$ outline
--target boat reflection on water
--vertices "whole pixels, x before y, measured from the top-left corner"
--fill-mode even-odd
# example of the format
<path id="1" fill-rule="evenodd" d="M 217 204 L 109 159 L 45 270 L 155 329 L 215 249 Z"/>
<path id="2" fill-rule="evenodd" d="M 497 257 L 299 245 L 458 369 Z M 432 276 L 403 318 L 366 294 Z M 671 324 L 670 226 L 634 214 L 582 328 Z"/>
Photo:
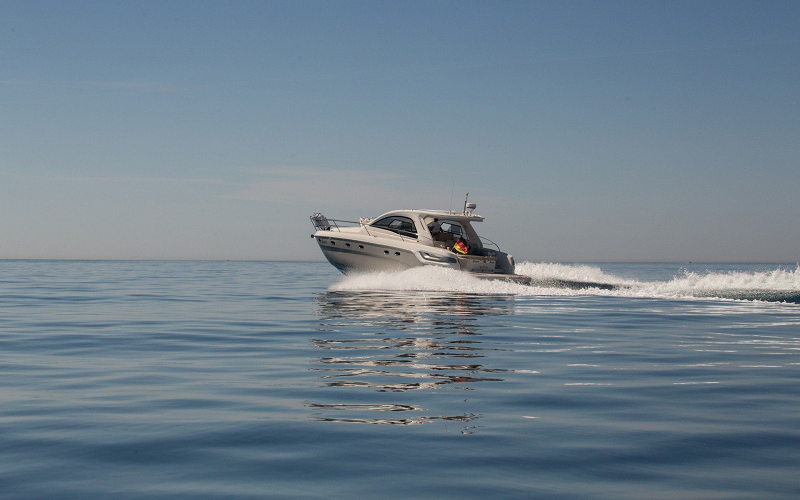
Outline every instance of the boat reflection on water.
<path id="1" fill-rule="evenodd" d="M 318 295 L 319 334 L 310 341 L 325 354 L 315 360 L 314 371 L 318 373 L 318 379 L 334 403 L 307 402 L 306 406 L 313 411 L 313 419 L 318 421 L 379 424 L 416 425 L 439 420 L 465 422 L 476 420 L 482 416 L 464 410 L 468 399 L 461 395 L 455 397 L 449 390 L 474 390 L 477 383 L 503 381 L 502 374 L 510 370 L 489 367 L 487 363 L 496 347 L 486 346 L 481 339 L 484 319 L 488 316 L 499 316 L 512 314 L 513 297 L 411 292 L 329 292 Z M 378 418 L 373 412 L 388 412 L 397 416 Z M 461 404 L 453 407 L 454 398 Z M 470 433 L 470 427 L 461 432 Z"/>

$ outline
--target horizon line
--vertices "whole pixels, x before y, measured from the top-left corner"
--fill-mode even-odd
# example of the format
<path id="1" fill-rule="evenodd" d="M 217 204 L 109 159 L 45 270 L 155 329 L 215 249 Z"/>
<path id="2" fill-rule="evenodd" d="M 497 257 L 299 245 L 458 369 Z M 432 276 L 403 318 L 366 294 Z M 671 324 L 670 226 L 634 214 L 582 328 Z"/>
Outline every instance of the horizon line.
<path id="1" fill-rule="evenodd" d="M 35 258 L 0 258 L 0 261 L 28 261 L 51 262 L 254 262 L 320 263 L 328 263 L 324 260 L 290 259 L 171 259 L 167 258 L 161 259 L 156 258 L 152 259 L 145 258 L 139 259 L 91 258 Z M 566 261 L 540 260 L 532 263 L 565 264 L 783 264 L 800 266 L 800 260 L 796 261 L 727 261 L 723 260 L 715 261 L 691 261 L 687 260 L 673 261 L 626 260 L 612 261 L 601 260 L 595 261 Z"/>

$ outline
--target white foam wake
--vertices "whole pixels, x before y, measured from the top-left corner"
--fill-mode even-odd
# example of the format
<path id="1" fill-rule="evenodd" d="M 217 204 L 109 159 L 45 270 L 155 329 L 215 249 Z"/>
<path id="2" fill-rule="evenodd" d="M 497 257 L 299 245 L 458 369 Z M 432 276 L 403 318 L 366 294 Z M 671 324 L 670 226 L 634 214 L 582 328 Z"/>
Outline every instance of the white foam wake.
<path id="1" fill-rule="evenodd" d="M 421 267 L 399 272 L 381 272 L 347 276 L 329 288 L 333 291 L 417 291 L 534 296 L 540 295 L 561 296 L 593 295 L 664 298 L 714 298 L 797 302 L 800 297 L 800 266 L 793 270 L 779 269 L 763 272 L 686 272 L 667 281 L 640 281 L 628 279 L 603 272 L 599 267 L 587 265 L 571 265 L 523 262 L 517 265 L 517 273 L 534 278 L 534 283 L 540 282 L 539 286 L 531 286 L 502 281 L 483 280 L 458 271 L 433 267 Z M 550 286 L 540 283 L 548 280 L 588 283 L 587 288 L 573 289 L 555 285 Z M 591 284 L 614 285 L 617 289 L 609 290 L 592 287 Z"/>
<path id="2" fill-rule="evenodd" d="M 339 282 L 333 285 L 328 289 L 335 291 L 417 291 L 450 292 L 481 294 L 525 294 L 530 287 L 507 282 L 483 280 L 472 276 L 466 273 L 445 268 L 428 266 L 414 268 L 397 272 L 382 272 L 348 275 Z"/>
<path id="3" fill-rule="evenodd" d="M 683 276 L 673 278 L 672 280 L 664 283 L 654 282 L 657 287 L 663 291 L 698 290 L 717 290 L 740 289 L 767 290 L 800 291 L 800 267 L 793 270 L 776 269 L 768 272 L 721 272 L 699 273 L 686 271 Z"/>
<path id="4" fill-rule="evenodd" d="M 600 283 L 612 285 L 636 285 L 636 281 L 624 279 L 604 272 L 598 267 L 594 266 L 577 264 L 573 265 L 558 264 L 552 263 L 541 263 L 521 262 L 516 267 L 516 272 L 522 275 L 529 276 L 537 280 L 557 279 L 570 281 Z"/>

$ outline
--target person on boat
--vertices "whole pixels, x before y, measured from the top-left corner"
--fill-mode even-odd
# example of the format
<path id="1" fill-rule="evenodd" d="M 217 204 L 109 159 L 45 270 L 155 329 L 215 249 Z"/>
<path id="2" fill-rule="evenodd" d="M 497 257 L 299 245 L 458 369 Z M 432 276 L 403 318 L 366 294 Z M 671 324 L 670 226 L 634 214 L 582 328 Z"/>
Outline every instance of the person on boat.
<path id="1" fill-rule="evenodd" d="M 438 222 L 438 218 L 434 218 L 433 222 L 429 223 L 428 226 L 430 232 L 434 240 L 438 240 L 442 230 L 441 224 Z"/>

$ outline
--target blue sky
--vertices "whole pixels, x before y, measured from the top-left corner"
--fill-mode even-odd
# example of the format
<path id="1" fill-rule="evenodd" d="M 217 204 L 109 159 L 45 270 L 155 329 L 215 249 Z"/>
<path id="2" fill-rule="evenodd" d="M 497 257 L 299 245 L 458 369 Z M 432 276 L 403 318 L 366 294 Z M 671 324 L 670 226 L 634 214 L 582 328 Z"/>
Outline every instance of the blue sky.
<path id="1" fill-rule="evenodd" d="M 453 181 L 458 201 L 467 190 L 487 220 L 478 230 L 524 261 L 800 261 L 800 2 L 9 2 L 0 4 L 0 258 L 237 259 L 320 259 L 307 217 L 315 211 L 346 220 L 399 208 L 448 208 Z"/>

